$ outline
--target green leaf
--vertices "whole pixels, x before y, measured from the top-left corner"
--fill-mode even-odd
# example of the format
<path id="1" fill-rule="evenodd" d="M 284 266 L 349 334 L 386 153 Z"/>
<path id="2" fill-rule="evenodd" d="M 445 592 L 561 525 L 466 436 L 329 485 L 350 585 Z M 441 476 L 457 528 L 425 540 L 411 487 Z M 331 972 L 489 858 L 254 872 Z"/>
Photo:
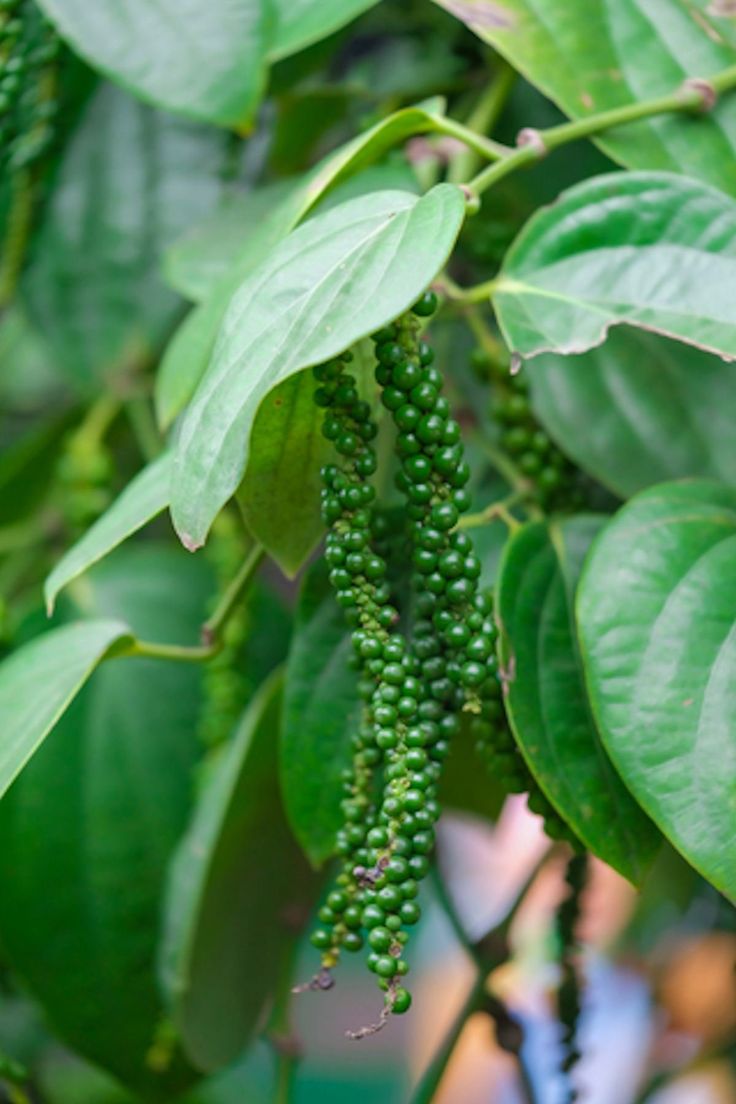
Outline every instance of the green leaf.
<path id="1" fill-rule="evenodd" d="M 324 413 L 314 402 L 315 383 L 310 373 L 301 373 L 280 384 L 265 397 L 258 411 L 253 428 L 251 450 L 244 478 L 237 492 L 237 498 L 250 532 L 276 561 L 287 576 L 294 577 L 319 541 L 324 530 L 320 507 L 321 467 L 334 458 L 334 444 L 326 440 L 321 431 Z M 371 343 L 366 341 L 355 346 L 353 368 L 361 398 L 375 404 L 376 396 L 373 372 L 374 357 Z"/>
<path id="2" fill-rule="evenodd" d="M 354 177 L 348 176 L 349 168 L 339 152 L 333 156 L 336 183 L 319 169 L 323 189 L 314 197 L 310 196 L 309 187 L 313 174 L 297 181 L 282 181 L 250 194 L 237 204 L 247 216 L 237 228 L 233 225 L 228 236 L 229 216 L 223 215 L 221 223 L 214 215 L 207 225 L 216 227 L 214 238 L 207 241 L 203 232 L 179 243 L 168 253 L 167 272 L 171 282 L 185 294 L 200 293 L 205 300 L 186 317 L 167 347 L 157 376 L 155 397 L 158 420 L 162 427 L 167 428 L 191 398 L 210 361 L 219 329 L 230 302 L 243 280 L 268 256 L 274 247 L 316 203 L 324 206 L 383 188 L 396 187 L 416 192 L 416 187 L 410 187 L 411 175 L 397 173 L 395 167 L 384 164 L 364 168 Z M 211 281 L 217 272 L 220 278 L 213 285 Z"/>
<path id="3" fill-rule="evenodd" d="M 195 284 L 203 288 L 214 267 L 222 273 L 213 286 L 207 289 L 207 296 L 183 321 L 167 347 L 156 378 L 155 401 L 158 422 L 164 428 L 168 427 L 192 397 L 212 357 L 217 336 L 231 300 L 243 281 L 268 257 L 276 245 L 292 229 L 294 214 L 294 186 L 290 184 L 285 196 L 270 212 L 257 217 L 254 227 L 250 221 L 260 208 L 260 201 L 249 202 L 248 231 L 243 241 L 242 228 L 236 240 L 238 248 L 236 259 L 229 262 L 220 253 L 218 262 L 205 275 L 202 264 L 202 254 L 195 244 L 188 254 L 184 245 L 184 259 L 173 262 L 175 279 L 182 287 L 186 284 L 191 292 Z M 269 197 L 274 194 L 269 187 Z"/>
<path id="4" fill-rule="evenodd" d="M 617 514 L 594 545 L 582 577 L 577 602 L 578 625 L 590 697 L 599 729 L 613 762 L 633 794 L 672 843 L 716 887 L 736 901 L 736 545 L 736 490 L 709 481 L 662 484 L 640 493 Z"/>
<path id="5" fill-rule="evenodd" d="M 736 63 L 732 31 L 726 42 L 727 20 L 715 18 L 710 0 L 659 0 L 655 11 L 647 0 L 498 0 L 435 0 L 495 48 L 572 119 L 581 119 L 600 112 L 675 92 L 686 78 L 706 78 Z M 595 141 L 607 154 L 629 168 L 660 169 L 692 175 L 736 195 L 736 99 L 726 95 L 710 114 L 696 117 L 661 116 L 609 131 Z"/>
<path id="6" fill-rule="evenodd" d="M 215 291 L 220 281 L 238 271 L 240 281 L 287 231 L 287 215 L 281 213 L 288 199 L 302 183 L 283 179 L 245 193 L 234 193 L 227 196 L 219 207 L 186 232 L 170 246 L 163 259 L 163 275 L 173 288 L 194 302 L 202 302 Z"/>
<path id="7" fill-rule="evenodd" d="M 42 743 L 102 659 L 116 643 L 130 640 L 130 631 L 123 622 L 110 620 L 83 622 L 56 629 L 24 645 L 0 664 L 0 714 L 3 718 L 3 731 L 0 746 L 0 798 L 4 795 L 11 784 Z"/>
<path id="8" fill-rule="evenodd" d="M 264 85 L 264 58 L 269 27 L 268 6 L 263 0 L 192 0 L 96 0 L 92 7 L 83 0 L 39 0 L 40 6 L 72 48 L 91 65 L 152 104 L 207 122 L 239 128 L 250 120 Z"/>
<path id="9" fill-rule="evenodd" d="M 167 901 L 164 941 L 161 956 L 161 976 L 185 1050 L 198 1067 L 211 1071 L 227 1064 L 242 1052 L 262 1019 L 287 952 L 295 940 L 300 918 L 311 901 L 312 877 L 289 831 L 282 812 L 277 773 L 278 738 L 282 677 L 278 671 L 260 688 L 212 776 L 173 865 Z"/>
<path id="10" fill-rule="evenodd" d="M 314 865 L 319 865 L 333 854 L 336 834 L 342 822 L 340 805 L 343 795 L 342 770 L 350 766 L 352 755 L 350 736 L 357 730 L 360 716 L 356 674 L 348 668 L 348 658 L 352 653 L 351 636 L 327 580 L 325 566 L 320 562 L 307 574 L 300 596 L 286 673 L 280 749 L 280 773 L 286 813 L 297 839 Z"/>
<path id="11" fill-rule="evenodd" d="M 63 588 L 165 509 L 169 504 L 172 455 L 165 453 L 146 467 L 134 478 L 108 510 L 97 520 L 78 542 L 69 549 L 49 575 L 44 586 L 44 595 L 48 614 L 52 614 L 56 598 Z"/>
<path id="12" fill-rule="evenodd" d="M 736 476 L 736 442 L 732 410 L 736 371 L 732 364 L 687 346 L 623 326 L 614 328 L 603 345 L 581 356 L 567 357 L 543 353 L 527 365 L 534 412 L 563 451 L 581 467 L 624 499 L 653 483 L 688 476 L 714 478 L 733 483 Z M 594 433 L 580 430 L 585 425 L 595 426 Z"/>
<path id="13" fill-rule="evenodd" d="M 661 841 L 658 833 L 637 805 L 617 775 L 604 750 L 589 707 L 574 627 L 574 595 L 586 551 L 605 520 L 599 516 L 580 516 L 549 527 L 542 521 L 526 525 L 508 542 L 501 565 L 497 593 L 497 610 L 501 631 L 500 656 L 508 676 L 506 702 L 514 732 L 525 759 L 544 792 L 587 847 L 634 883 L 640 882 Z"/>
<path id="14" fill-rule="evenodd" d="M 154 971 L 163 885 L 169 858 L 187 822 L 193 789 L 193 771 L 200 749 L 197 733 L 201 671 L 196 665 L 127 657 L 103 665 L 0 804 L 0 939 L 10 965 L 42 1007 L 59 1039 L 135 1088 L 145 1100 L 173 1100 L 193 1075 L 175 1051 L 169 1070 L 149 1068 L 148 1056 L 163 1014 Z M 83 590 L 85 612 L 105 617 L 125 615 L 137 633 L 151 640 L 196 641 L 212 581 L 204 560 L 187 557 L 179 549 L 148 545 L 124 549 L 89 574 Z M 58 633 L 89 627 L 86 622 Z M 79 612 L 65 599 L 67 613 Z"/>
<path id="15" fill-rule="evenodd" d="M 466 203 L 460 189 L 443 183 L 420 199 L 403 192 L 381 192 L 346 203 L 310 221 L 291 234 L 244 284 L 231 303 L 212 361 L 182 424 L 173 482 L 172 516 L 183 543 L 192 550 L 203 544 L 214 516 L 235 491 L 247 466 L 251 430 L 259 405 L 270 390 L 299 371 L 337 354 L 408 308 L 445 263 L 462 223 Z"/>
<path id="16" fill-rule="evenodd" d="M 527 223 L 508 254 L 492 296 L 508 346 L 523 357 L 545 352 L 582 353 L 601 344 L 612 326 L 623 323 L 663 334 L 731 359 L 736 357 L 736 328 L 730 291 L 736 272 L 736 204 L 716 190 L 675 175 L 655 173 L 606 174 L 565 191 L 555 205 L 538 213 Z"/>
<path id="17" fill-rule="evenodd" d="M 275 0 L 276 12 L 276 25 L 275 36 L 270 45 L 269 60 L 277 60 L 295 53 L 335 32 L 378 3 L 378 0 Z"/>
<path id="18" fill-rule="evenodd" d="M 0 526 L 8 526 L 17 523 L 39 509 L 53 484 L 56 462 L 62 442 L 69 431 L 72 420 L 71 411 L 67 411 L 53 417 L 44 422 L 36 423 L 16 441 L 5 446 L 0 454 Z M 4 361 L 0 360 L 1 370 L 5 367 Z"/>
<path id="19" fill-rule="evenodd" d="M 216 203 L 223 187 L 219 176 L 224 157 L 225 137 L 217 132 L 151 110 L 112 86 L 105 86 L 91 99 L 65 152 L 31 265 L 22 285 L 30 319 L 47 341 L 59 366 L 72 380 L 89 389 L 105 375 L 130 370 L 130 365 L 155 355 L 178 316 L 181 300 L 159 279 L 159 255 L 194 220 L 200 220 Z"/>
<path id="20" fill-rule="evenodd" d="M 183 322 L 167 348 L 157 376 L 155 398 L 158 421 L 162 427 L 167 428 L 190 400 L 212 356 L 216 339 L 231 300 L 245 278 L 268 257 L 275 245 L 335 189 L 342 183 L 349 189 L 352 173 L 362 174 L 397 144 L 416 133 L 437 129 L 439 116 L 445 105 L 443 99 L 436 97 L 419 105 L 399 110 L 322 160 L 310 173 L 294 182 L 284 182 L 284 195 L 254 231 L 250 227 L 237 260 L 205 300 Z"/>
<path id="21" fill-rule="evenodd" d="M 252 447 L 245 475 L 237 494 L 248 529 L 276 561 L 287 576 L 294 577 L 321 537 L 324 528 L 320 512 L 320 469 L 329 459 L 334 449 L 321 433 L 323 414 L 314 402 L 314 382 L 308 373 L 302 373 L 285 381 L 267 394 L 258 410 L 252 432 Z"/>

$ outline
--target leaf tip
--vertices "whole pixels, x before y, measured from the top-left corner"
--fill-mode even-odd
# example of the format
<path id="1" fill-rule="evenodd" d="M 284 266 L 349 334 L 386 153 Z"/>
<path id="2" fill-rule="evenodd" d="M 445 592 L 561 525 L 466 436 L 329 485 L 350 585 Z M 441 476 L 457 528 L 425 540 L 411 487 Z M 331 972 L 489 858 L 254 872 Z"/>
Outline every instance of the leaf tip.
<path id="1" fill-rule="evenodd" d="M 182 544 L 187 551 L 194 553 L 204 545 L 204 541 L 184 532 L 178 532 L 179 538 Z"/>

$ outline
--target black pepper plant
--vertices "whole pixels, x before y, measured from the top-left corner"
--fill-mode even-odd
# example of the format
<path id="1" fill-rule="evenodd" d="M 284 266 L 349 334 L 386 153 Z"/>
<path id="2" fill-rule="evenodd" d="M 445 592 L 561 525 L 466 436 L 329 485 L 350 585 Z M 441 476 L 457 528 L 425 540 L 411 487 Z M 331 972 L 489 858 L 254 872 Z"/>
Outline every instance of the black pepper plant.
<path id="1" fill-rule="evenodd" d="M 301 1025 L 329 1025 L 372 976 L 375 1015 L 344 1014 L 344 1047 L 355 1067 L 415 1015 L 442 1020 L 447 1035 L 423 1074 L 394 1098 L 424 1104 L 435 1099 L 467 1019 L 480 1013 L 492 1045 L 513 1056 L 526 1104 L 595 1099 L 591 1006 L 605 1023 L 606 997 L 588 986 L 587 897 L 606 865 L 637 889 L 633 920 L 617 936 L 631 956 L 642 941 L 736 929 L 736 386 L 736 17 L 730 4 L 661 0 L 655 21 L 642 0 L 473 0 L 184 0 L 0 0 L 0 628 L 0 1099 L 58 1104 L 59 1043 L 78 1056 L 83 1098 L 216 1104 L 227 1099 L 307 1100 L 299 1066 Z M 447 833 L 460 816 L 497 842 L 510 815 L 540 829 L 536 865 L 509 847 L 516 888 L 486 933 L 474 930 Z M 545 971 L 534 982 L 557 1036 L 540 1058 L 525 1002 L 502 982 L 523 955 L 515 923 L 545 885 L 558 887 L 543 919 Z M 427 916 L 442 911 L 474 967 L 475 983 L 453 1023 L 428 995 Z M 642 1056 L 637 1103 L 670 1075 Z M 723 1034 L 714 1052 L 733 1065 L 734 1034 Z M 267 1090 L 253 1079 L 267 1042 Z"/>

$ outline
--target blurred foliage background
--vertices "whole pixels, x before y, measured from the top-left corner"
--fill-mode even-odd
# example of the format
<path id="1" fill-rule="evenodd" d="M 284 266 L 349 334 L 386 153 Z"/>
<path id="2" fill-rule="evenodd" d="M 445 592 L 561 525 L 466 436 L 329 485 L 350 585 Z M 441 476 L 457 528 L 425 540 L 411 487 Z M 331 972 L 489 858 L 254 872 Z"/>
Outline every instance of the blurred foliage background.
<path id="1" fill-rule="evenodd" d="M 503 805 L 471 760 L 452 762 L 437 854 L 446 892 L 429 891 L 414 960 L 415 1011 L 368 1044 L 346 1044 L 343 1031 L 373 1015 L 374 989 L 358 963 L 347 965 L 334 992 L 297 998 L 288 1026 L 280 1008 L 242 1058 L 226 1071 L 197 1081 L 176 1053 L 158 991 L 156 960 L 168 866 L 212 767 L 256 687 L 287 657 L 297 588 L 268 566 L 229 631 L 225 656 L 205 670 L 139 659 L 98 671 L 0 809 L 0 1053 L 0 1099 L 45 1104 L 121 1104 L 164 1099 L 186 1104 L 274 1104 L 292 1072 L 295 1104 L 398 1104 L 405 1101 L 463 1005 L 474 972 L 457 927 L 471 944 L 513 912 L 508 934 L 513 955 L 493 973 L 493 990 L 524 1028 L 524 1071 L 541 1104 L 556 1104 L 565 1089 L 555 1073 L 558 1038 L 549 998 L 557 980 L 552 916 L 562 893 L 562 860 L 520 798 Z M 152 406 L 155 371 L 172 335 L 238 243 L 233 227 L 256 227 L 290 178 L 399 107 L 439 94 L 449 97 L 454 116 L 467 118 L 491 76 L 501 89 L 496 136 L 511 143 L 522 126 L 545 127 L 562 119 L 556 108 L 451 15 L 425 0 L 387 0 L 337 32 L 274 65 L 252 132 L 241 138 L 146 106 L 56 43 L 38 63 L 56 65 L 56 89 L 46 97 L 45 118 L 54 120 L 38 158 L 20 166 L 31 212 L 20 256 L 10 215 L 20 171 L 6 160 L 0 191 L 5 243 L 0 324 L 0 642 L 5 653 L 45 627 L 41 583 L 60 555 L 164 444 Z M 586 992 L 581 1032 L 584 1054 L 579 1075 L 587 1104 L 733 1104 L 736 1098 L 735 912 L 672 851 L 664 852 L 640 895 L 599 863 L 584 905 Z M 204 554 L 191 559 L 161 519 L 71 588 L 53 618 L 60 625 L 74 616 L 122 616 L 149 639 L 190 643 L 247 548 L 237 522 L 226 512 Z M 489 278 L 528 215 L 575 181 L 616 166 L 586 142 L 503 184 L 463 234 L 454 275 L 465 283 Z M 520 1104 L 524 1099 L 507 1039 L 485 1012 L 467 1022 L 437 1097 L 437 1104 Z M 491 439 L 484 382 L 470 368 L 472 339 L 451 316 L 432 333 L 469 435 L 478 484 L 488 497 L 505 489 L 483 453 Z M 461 175 L 455 141 L 419 138 L 343 187 L 424 189 L 448 169 Z M 480 533 L 486 579 L 492 581 L 502 536 L 492 525 Z M 309 951 L 299 941 L 293 974 L 310 974 Z M 16 1062 L 29 1072 L 15 1081 Z M 514 906 L 531 878 L 523 906 Z"/>

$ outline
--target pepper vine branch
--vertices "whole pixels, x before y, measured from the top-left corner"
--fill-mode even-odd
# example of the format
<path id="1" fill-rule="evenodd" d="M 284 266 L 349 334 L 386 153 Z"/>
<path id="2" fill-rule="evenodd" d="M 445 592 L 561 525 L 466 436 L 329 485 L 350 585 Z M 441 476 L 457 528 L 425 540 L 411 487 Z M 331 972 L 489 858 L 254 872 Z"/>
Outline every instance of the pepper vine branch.
<path id="1" fill-rule="evenodd" d="M 202 644 L 198 646 L 182 646 L 135 640 L 122 651 L 114 654 L 123 657 L 140 657 L 196 663 L 203 662 L 214 657 L 223 648 L 222 631 L 250 584 L 265 555 L 265 551 L 261 543 L 256 543 L 251 550 L 241 568 L 225 591 L 215 611 L 202 626 L 201 634 Z"/>
<path id="2" fill-rule="evenodd" d="M 553 150 L 582 138 L 595 136 L 622 125 L 665 114 L 709 111 L 714 106 L 719 95 L 736 88 L 736 66 L 732 66 L 706 79 L 690 79 L 670 94 L 601 112 L 582 119 L 541 130 L 525 129 L 519 135 L 519 147 L 484 169 L 467 183 L 470 191 L 479 196 L 512 172 L 532 164 Z"/>

